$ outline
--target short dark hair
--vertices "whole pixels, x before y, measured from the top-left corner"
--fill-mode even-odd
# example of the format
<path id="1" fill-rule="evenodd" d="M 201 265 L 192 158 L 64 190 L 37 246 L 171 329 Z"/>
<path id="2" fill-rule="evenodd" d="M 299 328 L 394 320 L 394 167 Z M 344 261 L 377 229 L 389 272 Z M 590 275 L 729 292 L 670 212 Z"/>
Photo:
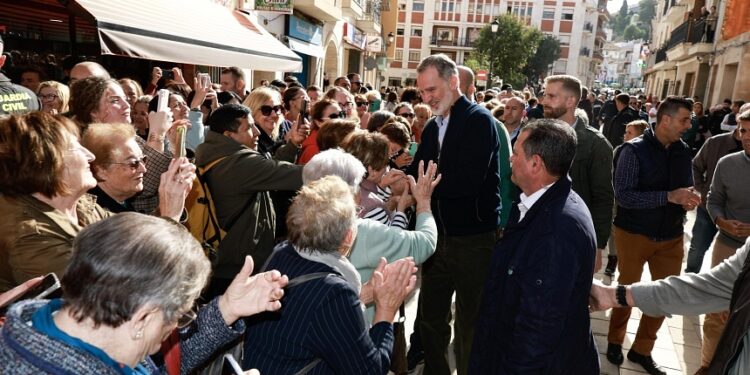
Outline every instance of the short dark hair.
<path id="1" fill-rule="evenodd" d="M 305 92 L 304 88 L 300 86 L 296 87 L 290 87 L 286 90 L 285 91 L 282 98 L 285 109 L 289 110 L 291 101 L 294 100 L 297 95 L 301 92 Z"/>
<path id="2" fill-rule="evenodd" d="M 248 117 L 251 113 L 251 110 L 243 105 L 237 104 L 226 104 L 218 108 L 210 115 L 206 121 L 206 125 L 210 126 L 210 130 L 220 134 L 222 134 L 226 131 L 232 132 L 236 132 L 241 125 L 241 120 Z"/>
<path id="3" fill-rule="evenodd" d="M 580 100 L 581 96 L 581 81 L 576 77 L 569 75 L 552 75 L 545 78 L 545 84 L 553 82 L 560 82 L 563 90 L 568 92 L 574 97 Z"/>
<path id="4" fill-rule="evenodd" d="M 691 102 L 680 97 L 676 96 L 669 96 L 662 101 L 658 108 L 657 113 L 657 126 L 662 120 L 663 116 L 673 116 L 677 113 L 680 108 L 684 108 L 690 112 L 692 112 L 692 107 Z"/>
<path id="5" fill-rule="evenodd" d="M 288 87 L 286 83 L 283 81 L 276 79 L 275 79 L 270 82 L 270 85 L 280 89 L 285 89 Z"/>
<path id="6" fill-rule="evenodd" d="M 216 94 L 217 96 L 217 101 L 218 101 L 220 105 L 224 105 L 228 104 L 231 100 L 235 99 L 238 103 L 242 103 L 242 98 L 236 93 L 232 91 L 223 91 Z"/>
<path id="7" fill-rule="evenodd" d="M 628 106 L 629 104 L 630 99 L 630 95 L 626 93 L 621 93 L 615 97 L 615 100 L 621 104 Z"/>
<path id="8" fill-rule="evenodd" d="M 528 100 L 529 107 L 530 106 L 534 106 L 538 102 L 537 98 L 533 97 Z"/>
<path id="9" fill-rule="evenodd" d="M 409 87 L 404 90 L 401 95 L 399 102 L 404 102 L 413 103 L 411 102 L 417 100 L 421 102 L 421 97 L 417 88 L 411 87 Z"/>
<path id="10" fill-rule="evenodd" d="M 539 155 L 545 165 L 547 171 L 551 176 L 562 177 L 567 175 L 573 161 L 576 152 L 577 140 L 576 134 L 572 127 L 566 123 L 557 119 L 545 118 L 534 120 L 528 123 L 521 131 L 529 134 L 523 143 L 523 148 L 527 158 L 529 158 L 533 155 Z"/>
<path id="11" fill-rule="evenodd" d="M 380 130 L 388 120 L 395 117 L 395 113 L 385 110 L 379 110 L 372 113 L 368 121 L 367 126 L 367 130 L 371 132 L 375 132 Z"/>
<path id="12" fill-rule="evenodd" d="M 221 74 L 231 74 L 235 80 L 235 81 L 240 79 L 244 80 L 245 78 L 244 72 L 238 67 L 233 66 L 222 69 Z"/>
<path id="13" fill-rule="evenodd" d="M 745 103 L 745 101 L 743 100 L 736 100 L 732 102 L 734 103 L 733 104 L 737 106 L 738 107 L 742 107 Z"/>
<path id="14" fill-rule="evenodd" d="M 323 91 L 319 86 L 315 85 L 311 85 L 307 87 L 306 90 L 308 92 L 312 91 L 321 92 Z"/>
<path id="15" fill-rule="evenodd" d="M 332 99 L 328 98 L 323 98 L 314 104 L 312 108 L 310 113 L 312 120 L 316 120 L 320 121 L 323 120 L 323 115 L 326 109 L 330 106 L 335 105 L 339 103 Z"/>

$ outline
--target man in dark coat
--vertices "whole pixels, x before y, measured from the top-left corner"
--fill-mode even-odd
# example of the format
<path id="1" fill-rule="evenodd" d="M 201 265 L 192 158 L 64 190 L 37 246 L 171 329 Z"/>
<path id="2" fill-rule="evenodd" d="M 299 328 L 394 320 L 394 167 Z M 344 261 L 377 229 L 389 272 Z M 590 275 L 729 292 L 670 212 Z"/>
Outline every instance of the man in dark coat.
<path id="1" fill-rule="evenodd" d="M 572 127 L 559 120 L 543 119 L 533 121 L 524 128 L 515 145 L 511 159 L 513 167 L 512 179 L 523 191 L 518 205 L 514 207 L 503 238 L 497 245 L 492 257 L 489 276 L 485 285 L 472 348 L 469 374 L 509 374 L 528 373 L 551 374 L 599 374 L 598 356 L 590 325 L 588 309 L 588 292 L 591 286 L 596 246 L 593 222 L 584 202 L 571 188 L 571 183 L 567 175 L 576 151 L 576 133 Z"/>
<path id="2" fill-rule="evenodd" d="M 602 132 L 614 149 L 622 143 L 626 125 L 631 122 L 640 119 L 638 112 L 634 108 L 630 107 L 630 96 L 626 93 L 621 93 L 615 97 L 615 103 L 618 113 L 604 124 Z"/>

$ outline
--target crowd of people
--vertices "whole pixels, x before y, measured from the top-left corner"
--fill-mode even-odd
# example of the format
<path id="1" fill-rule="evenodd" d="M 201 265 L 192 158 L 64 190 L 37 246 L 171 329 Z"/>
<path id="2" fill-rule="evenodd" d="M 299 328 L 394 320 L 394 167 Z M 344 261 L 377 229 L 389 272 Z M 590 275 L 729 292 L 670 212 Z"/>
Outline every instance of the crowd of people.
<path id="1" fill-rule="evenodd" d="M 452 337 L 458 374 L 551 373 L 599 374 L 599 360 L 588 311 L 613 307 L 606 358 L 619 366 L 624 360 L 622 348 L 631 306 L 646 312 L 627 357 L 653 375 L 666 373 L 650 357 L 664 314 L 706 312 L 701 373 L 743 373 L 749 364 L 747 286 L 743 282 L 750 216 L 745 197 L 750 156 L 750 106 L 738 100 L 708 109 L 691 98 L 638 96 L 617 92 L 610 98 L 590 91 L 574 76 L 547 76 L 542 91 L 505 86 L 478 91 L 471 70 L 438 53 L 423 59 L 417 68 L 416 87 L 372 89 L 356 72 L 334 79 L 332 87 L 303 86 L 292 76 L 250 88 L 241 68 L 226 67 L 215 85 L 200 74 L 190 80 L 178 69 L 154 68 L 147 84 L 125 77 L 115 80 L 102 65 L 86 60 L 69 67 L 70 86 L 54 81 L 16 85 L 0 73 L 0 214 L 0 305 L 9 304 L 52 272 L 60 277 L 62 294 L 50 300 L 24 300 L 10 305 L 0 336 L 0 367 L 3 373 L 212 373 L 227 352 L 237 355 L 242 367 L 265 374 L 386 374 L 404 356 L 410 370 L 423 362 L 425 374 L 451 374 L 447 353 Z M 221 235 L 217 248 L 211 249 L 188 223 L 197 186 L 206 187 Z M 416 285 L 417 265 L 421 268 L 421 290 L 408 354 L 398 346 L 393 321 Z M 685 212 L 697 209 L 686 274 L 680 275 Z M 606 276 L 619 275 L 617 287 L 591 281 L 607 252 Z M 704 253 L 713 244 L 712 270 L 700 274 Z M 639 283 L 646 262 L 655 281 Z"/>

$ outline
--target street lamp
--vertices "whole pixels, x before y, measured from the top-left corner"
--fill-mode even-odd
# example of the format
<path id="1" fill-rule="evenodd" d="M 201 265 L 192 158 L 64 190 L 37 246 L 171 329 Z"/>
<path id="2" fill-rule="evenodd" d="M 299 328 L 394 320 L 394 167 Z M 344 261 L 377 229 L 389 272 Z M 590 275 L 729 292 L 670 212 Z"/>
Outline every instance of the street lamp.
<path id="1" fill-rule="evenodd" d="M 491 29 L 492 36 L 492 40 L 489 57 L 489 68 L 488 77 L 487 89 L 491 88 L 492 82 L 492 69 L 493 61 L 492 54 L 494 49 L 495 43 L 496 35 L 499 29 L 499 23 L 496 18 L 490 25 Z"/>

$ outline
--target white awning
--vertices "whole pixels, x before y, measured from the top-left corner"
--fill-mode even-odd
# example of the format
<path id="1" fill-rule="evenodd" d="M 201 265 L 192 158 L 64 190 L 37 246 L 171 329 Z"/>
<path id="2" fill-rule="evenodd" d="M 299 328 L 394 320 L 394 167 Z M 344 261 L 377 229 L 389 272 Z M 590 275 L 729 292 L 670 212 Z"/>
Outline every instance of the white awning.
<path id="1" fill-rule="evenodd" d="M 324 55 L 324 49 L 320 46 L 298 40 L 292 37 L 288 38 L 289 46 L 293 51 L 296 51 L 306 55 L 313 56 L 321 59 Z"/>
<path id="2" fill-rule="evenodd" d="M 219 67 L 230 66 L 265 71 L 298 72 L 302 70 L 302 59 L 245 14 L 205 0 L 131 0 L 125 1 L 77 0 L 75 1 L 94 17 L 101 45 L 101 53 L 139 58 Z"/>

